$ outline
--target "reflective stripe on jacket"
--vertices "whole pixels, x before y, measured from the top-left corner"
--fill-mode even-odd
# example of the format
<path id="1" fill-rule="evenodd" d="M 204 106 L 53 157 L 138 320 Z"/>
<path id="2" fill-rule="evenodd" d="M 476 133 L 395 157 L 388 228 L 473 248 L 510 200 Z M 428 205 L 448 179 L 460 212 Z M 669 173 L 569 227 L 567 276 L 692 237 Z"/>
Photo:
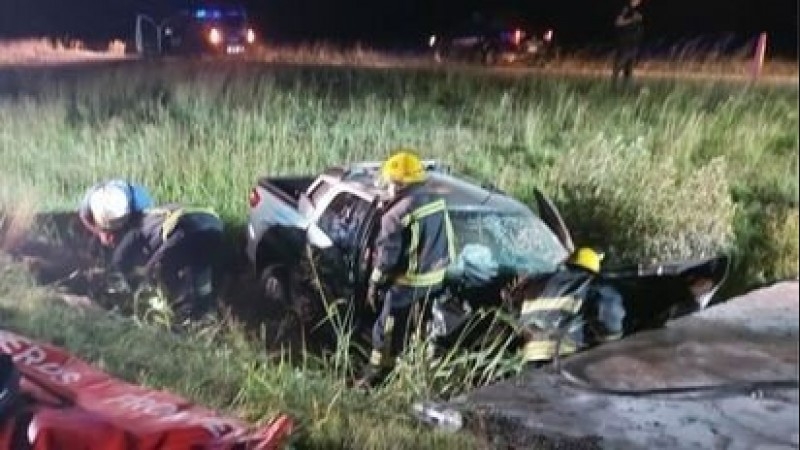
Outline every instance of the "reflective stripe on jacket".
<path id="1" fill-rule="evenodd" d="M 210 208 L 170 206 L 154 208 L 146 210 L 146 214 L 151 215 L 157 215 L 161 217 L 162 221 L 160 234 L 163 241 L 166 241 L 175 229 L 182 218 L 195 214 L 201 214 L 213 216 L 214 218 L 219 219 L 215 211 Z"/>
<path id="2" fill-rule="evenodd" d="M 564 356 L 599 343 L 620 338 L 622 333 L 624 309 L 621 296 L 593 274 L 581 269 L 567 268 L 550 276 L 541 292 L 523 301 L 520 313 L 520 321 L 528 330 L 528 336 L 522 350 L 525 361 L 544 361 L 552 359 L 557 355 Z"/>
<path id="3" fill-rule="evenodd" d="M 222 232 L 223 225 L 219 218 L 212 210 L 204 208 L 183 207 L 177 204 L 171 204 L 145 210 L 137 224 L 129 229 L 121 239 L 114 251 L 112 258 L 112 265 L 122 272 L 127 272 L 138 265 L 152 265 L 158 262 L 166 251 L 180 240 L 182 235 L 199 231 L 212 230 Z M 173 233 L 179 228 L 185 232 L 177 235 Z"/>
<path id="4" fill-rule="evenodd" d="M 375 243 L 377 255 L 371 281 L 378 284 L 394 283 L 401 286 L 416 287 L 428 287 L 437 285 L 443 282 L 447 268 L 454 259 L 455 251 L 454 233 L 444 199 L 427 193 L 424 183 L 409 189 L 384 214 L 381 221 L 381 228 Z"/>

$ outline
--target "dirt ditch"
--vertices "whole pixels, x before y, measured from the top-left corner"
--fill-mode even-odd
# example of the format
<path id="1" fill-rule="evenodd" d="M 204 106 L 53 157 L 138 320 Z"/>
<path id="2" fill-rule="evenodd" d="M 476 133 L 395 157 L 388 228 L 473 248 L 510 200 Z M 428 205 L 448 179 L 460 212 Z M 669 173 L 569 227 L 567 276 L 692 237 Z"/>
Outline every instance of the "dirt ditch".
<path id="1" fill-rule="evenodd" d="M 0 248 L 26 267 L 40 285 L 49 286 L 59 292 L 67 303 L 87 307 L 98 307 L 128 311 L 133 298 L 131 294 L 114 293 L 109 287 L 105 262 L 110 254 L 82 225 L 75 212 L 56 212 L 34 215 L 24 230 L 20 230 L 14 218 L 7 219 L 0 232 Z M 299 345 L 301 336 L 293 331 L 283 312 L 267 305 L 263 300 L 261 283 L 251 272 L 247 263 L 236 256 L 226 256 L 231 259 L 219 277 L 218 307 L 223 317 L 241 325 L 252 337 L 264 340 L 268 352 Z M 228 255 L 237 255 L 236 251 L 229 251 Z"/>

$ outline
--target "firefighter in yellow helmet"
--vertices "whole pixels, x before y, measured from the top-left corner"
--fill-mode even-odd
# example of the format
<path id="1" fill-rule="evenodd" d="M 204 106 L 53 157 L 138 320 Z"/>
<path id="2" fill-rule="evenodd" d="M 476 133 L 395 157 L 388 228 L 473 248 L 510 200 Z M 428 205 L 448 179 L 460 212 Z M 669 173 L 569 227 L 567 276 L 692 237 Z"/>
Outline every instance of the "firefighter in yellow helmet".
<path id="1" fill-rule="evenodd" d="M 372 343 L 373 347 L 369 364 L 359 380 L 360 386 L 370 386 L 381 381 L 391 370 L 394 364 L 394 358 L 404 349 L 410 311 L 414 305 L 441 294 L 446 269 L 454 258 L 454 244 L 452 226 L 447 212 L 445 200 L 428 188 L 427 173 L 420 159 L 411 151 L 403 150 L 397 152 L 385 161 L 381 168 L 380 176 L 388 194 L 388 201 L 384 209 L 374 247 L 373 270 L 371 274 L 368 301 L 376 308 L 380 308 L 378 317 L 373 327 Z"/>
<path id="2" fill-rule="evenodd" d="M 621 338 L 625 313 L 622 298 L 617 291 L 602 281 L 601 272 L 602 255 L 589 248 L 583 247 L 574 252 L 556 272 L 533 280 L 522 289 L 523 299 L 520 316 L 520 321 L 525 327 L 525 342 L 522 349 L 524 359 L 536 366 L 560 356 L 564 356 L 600 343 Z"/>

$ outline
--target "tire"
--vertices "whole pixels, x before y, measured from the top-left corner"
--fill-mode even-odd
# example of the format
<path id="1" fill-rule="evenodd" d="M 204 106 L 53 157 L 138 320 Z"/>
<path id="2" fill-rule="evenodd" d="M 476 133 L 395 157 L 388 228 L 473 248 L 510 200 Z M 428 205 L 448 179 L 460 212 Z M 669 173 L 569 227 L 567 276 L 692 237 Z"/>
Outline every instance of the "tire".
<path id="1" fill-rule="evenodd" d="M 292 298 L 289 286 L 290 281 L 287 268 L 279 264 L 266 266 L 261 272 L 259 279 L 262 290 L 263 299 L 269 313 L 280 314 L 291 307 Z"/>
<path id="2" fill-rule="evenodd" d="M 498 58 L 497 51 L 493 47 L 489 47 L 482 51 L 481 57 L 481 61 L 483 65 L 490 67 L 495 66 L 497 63 Z"/>
<path id="3" fill-rule="evenodd" d="M 273 350 L 284 349 L 291 351 L 296 348 L 301 350 L 305 332 L 299 316 L 294 311 L 292 307 L 293 297 L 290 286 L 291 280 L 288 269 L 285 265 L 276 264 L 265 267 L 260 273 L 259 280 L 264 308 L 265 344 L 268 353 Z"/>
<path id="4" fill-rule="evenodd" d="M 435 46 L 433 50 L 432 58 L 435 64 L 441 64 L 445 62 L 447 58 L 447 52 L 445 48 L 441 46 Z"/>

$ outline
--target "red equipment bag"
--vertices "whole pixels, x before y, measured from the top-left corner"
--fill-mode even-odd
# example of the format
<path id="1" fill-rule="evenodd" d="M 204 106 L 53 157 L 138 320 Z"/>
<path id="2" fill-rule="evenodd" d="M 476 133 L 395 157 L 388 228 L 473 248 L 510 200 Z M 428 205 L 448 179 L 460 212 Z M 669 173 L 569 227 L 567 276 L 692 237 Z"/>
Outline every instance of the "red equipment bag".
<path id="1" fill-rule="evenodd" d="M 269 450 L 282 448 L 294 425 L 288 416 L 281 415 L 263 427 L 255 429 L 240 421 L 224 417 L 168 392 L 153 390 L 130 384 L 114 378 L 57 347 L 38 343 L 8 331 L 0 330 L 0 354 L 10 354 L 16 369 L 21 376 L 15 400 L 11 406 L 0 411 L 0 450 L 180 450 L 184 449 L 243 450 Z"/>

